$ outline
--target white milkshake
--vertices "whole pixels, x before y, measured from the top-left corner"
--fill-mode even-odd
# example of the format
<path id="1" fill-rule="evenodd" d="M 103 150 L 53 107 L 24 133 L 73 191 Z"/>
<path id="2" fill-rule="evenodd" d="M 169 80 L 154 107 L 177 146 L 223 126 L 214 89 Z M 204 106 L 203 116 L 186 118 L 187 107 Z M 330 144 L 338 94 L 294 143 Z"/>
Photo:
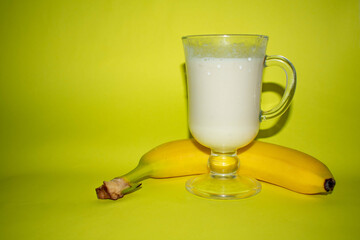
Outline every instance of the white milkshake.
<path id="1" fill-rule="evenodd" d="M 202 144 L 218 152 L 229 152 L 246 145 L 257 136 L 259 128 L 261 83 L 262 79 L 263 62 L 264 58 L 203 58 L 191 57 L 187 59 L 188 85 L 189 109 L 189 128 L 194 137 Z"/>

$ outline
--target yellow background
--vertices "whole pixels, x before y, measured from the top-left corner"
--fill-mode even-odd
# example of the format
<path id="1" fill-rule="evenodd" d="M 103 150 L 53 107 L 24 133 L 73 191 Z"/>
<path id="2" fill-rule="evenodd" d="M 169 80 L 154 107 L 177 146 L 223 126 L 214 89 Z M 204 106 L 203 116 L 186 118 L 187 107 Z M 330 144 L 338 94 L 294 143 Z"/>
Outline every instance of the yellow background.
<path id="1" fill-rule="evenodd" d="M 220 239 L 355 239 L 359 237 L 360 157 L 359 145 L 360 31 L 359 1 L 298 0 L 294 1 L 240 0 L 184 0 L 180 1 L 140 0 L 92 0 L 14 1 L 2 0 L 0 7 L 0 239 Z M 185 34 L 240 33 L 264 34 L 270 37 L 267 53 L 284 55 L 292 61 L 298 73 L 298 84 L 293 103 L 289 111 L 280 119 L 263 124 L 258 139 L 301 150 L 318 158 L 331 169 L 337 182 L 334 193 L 327 196 L 306 196 L 264 183 L 262 192 L 255 197 L 238 201 L 215 201 L 201 199 L 186 192 L 183 186 L 188 177 L 162 180 L 144 180 L 142 189 L 117 201 L 101 201 L 96 199 L 94 190 L 101 182 L 123 174 L 135 166 L 140 157 L 151 148 L 167 141 L 189 137 L 187 126 L 186 89 L 183 70 L 184 58 L 181 39 Z M 278 69 L 267 69 L 264 75 L 263 109 L 274 106 L 284 85 L 284 74 Z"/>

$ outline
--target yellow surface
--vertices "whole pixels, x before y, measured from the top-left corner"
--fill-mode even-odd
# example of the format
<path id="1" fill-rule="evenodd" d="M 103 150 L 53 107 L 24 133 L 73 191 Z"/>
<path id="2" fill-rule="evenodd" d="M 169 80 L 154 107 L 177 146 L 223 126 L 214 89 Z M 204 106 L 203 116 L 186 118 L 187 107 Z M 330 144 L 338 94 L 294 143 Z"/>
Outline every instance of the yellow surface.
<path id="1" fill-rule="evenodd" d="M 358 139 L 359 134 L 360 40 L 359 1 L 299 1 L 242 1 L 187 0 L 177 1 L 88 1 L 33 0 L 29 1 L 0 1 L 0 188 L 0 239 L 218 239 L 223 238 L 244 239 L 359 239 L 360 155 Z M 306 196 L 264 183 L 262 193 L 252 198 L 236 201 L 217 201 L 201 199 L 186 192 L 183 186 L 188 177 L 162 180 L 144 180 L 142 189 L 117 201 L 101 201 L 96 199 L 94 189 L 103 181 L 125 173 L 135 166 L 139 158 L 147 151 L 164 142 L 188 137 L 186 105 L 186 91 L 183 69 L 184 58 L 181 39 L 183 35 L 207 33 L 256 33 L 269 35 L 268 54 L 282 54 L 294 62 L 298 75 L 298 85 L 293 104 L 289 112 L 281 119 L 263 124 L 259 139 L 297 149 L 317 157 L 331 169 L 337 181 L 334 193 L 328 196 Z M 263 108 L 269 108 L 275 104 L 284 85 L 283 73 L 274 69 L 265 70 Z"/>

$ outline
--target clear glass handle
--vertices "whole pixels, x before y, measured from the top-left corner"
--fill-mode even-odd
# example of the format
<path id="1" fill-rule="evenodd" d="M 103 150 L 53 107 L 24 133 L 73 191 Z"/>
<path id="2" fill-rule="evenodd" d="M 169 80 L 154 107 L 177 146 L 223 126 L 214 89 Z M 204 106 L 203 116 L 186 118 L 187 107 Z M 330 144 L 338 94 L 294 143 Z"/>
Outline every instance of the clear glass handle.
<path id="1" fill-rule="evenodd" d="M 286 75 L 286 84 L 285 91 L 282 98 L 277 106 L 268 111 L 262 111 L 261 116 L 261 121 L 271 119 L 282 115 L 288 108 L 294 95 L 297 81 L 295 68 L 291 62 L 283 56 L 274 55 L 272 56 L 266 56 L 265 59 L 264 66 L 267 67 L 276 66 L 280 67 L 285 71 Z"/>

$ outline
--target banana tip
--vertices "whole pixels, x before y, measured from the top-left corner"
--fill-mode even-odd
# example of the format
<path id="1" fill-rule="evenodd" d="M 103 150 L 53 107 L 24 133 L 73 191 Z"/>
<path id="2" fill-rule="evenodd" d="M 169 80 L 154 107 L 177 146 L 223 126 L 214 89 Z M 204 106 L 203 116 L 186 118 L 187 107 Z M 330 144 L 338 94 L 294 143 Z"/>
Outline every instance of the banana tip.
<path id="1" fill-rule="evenodd" d="M 324 189 L 325 189 L 327 193 L 331 193 L 333 190 L 336 184 L 336 182 L 334 178 L 329 178 L 325 180 L 324 185 Z"/>

